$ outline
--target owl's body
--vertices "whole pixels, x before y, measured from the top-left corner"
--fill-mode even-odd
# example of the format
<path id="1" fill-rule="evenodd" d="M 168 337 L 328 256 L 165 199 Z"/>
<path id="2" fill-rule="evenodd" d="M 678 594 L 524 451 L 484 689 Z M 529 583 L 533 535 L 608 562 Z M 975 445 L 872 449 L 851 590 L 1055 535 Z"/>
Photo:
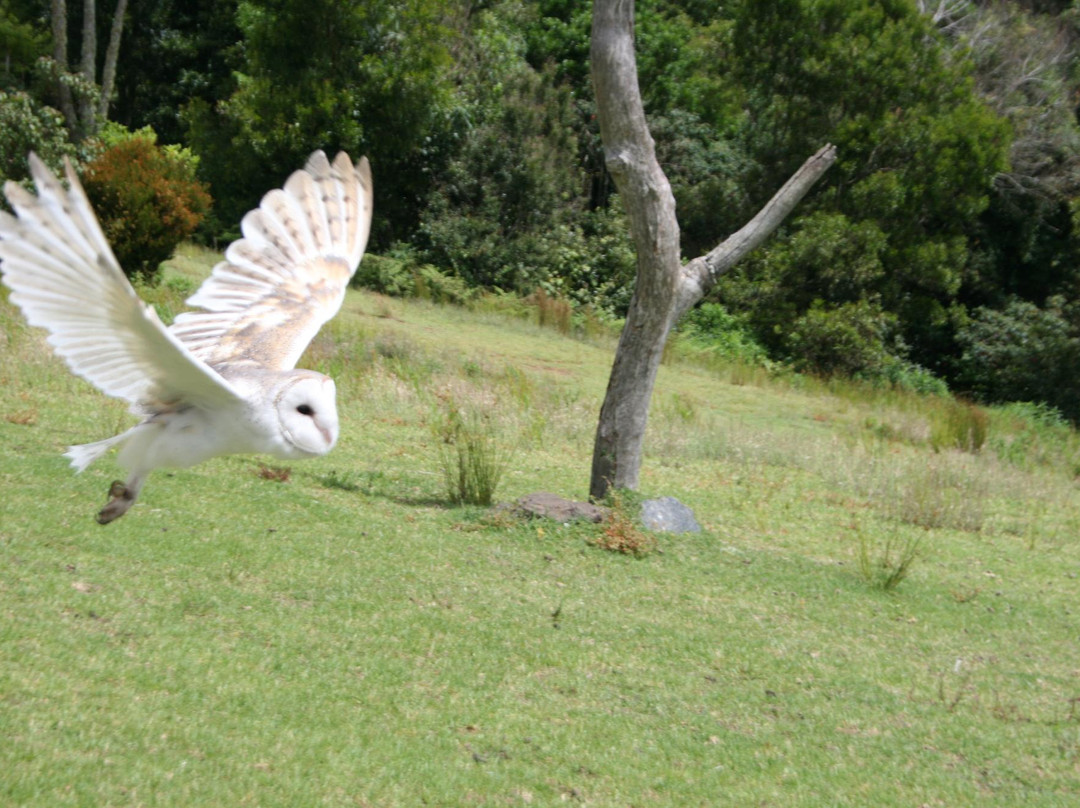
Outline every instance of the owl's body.
<path id="1" fill-rule="evenodd" d="M 260 207 L 243 218 L 244 238 L 228 247 L 226 258 L 188 302 L 204 310 L 182 313 L 168 329 L 141 300 L 120 271 L 70 166 L 66 191 L 35 156 L 30 156 L 38 197 L 9 182 L 5 190 L 18 218 L 0 212 L 0 271 L 30 323 L 50 330 L 50 342 L 72 369 L 110 395 L 127 399 L 144 420 L 118 436 L 70 448 L 66 455 L 78 472 L 116 445 L 120 464 L 129 470 L 127 481 L 112 483 L 109 502 L 97 516 L 103 524 L 121 516 L 133 504 L 150 472 L 159 467 L 188 467 L 225 454 L 266 454 L 288 460 L 319 456 L 331 450 L 339 436 L 334 382 L 327 375 L 293 367 L 313 335 L 340 307 L 346 287 L 361 258 L 370 227 L 371 179 L 366 159 L 354 166 L 343 153 L 331 163 L 317 151 L 303 171 L 295 172 L 283 188 L 266 194 Z"/>

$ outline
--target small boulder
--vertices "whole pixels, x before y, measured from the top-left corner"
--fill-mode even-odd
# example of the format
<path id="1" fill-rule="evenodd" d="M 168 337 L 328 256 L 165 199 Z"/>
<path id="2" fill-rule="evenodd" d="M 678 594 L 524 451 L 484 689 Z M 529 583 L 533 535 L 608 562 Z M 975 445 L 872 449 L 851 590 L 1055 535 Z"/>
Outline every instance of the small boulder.
<path id="1" fill-rule="evenodd" d="M 650 530 L 675 533 L 696 532 L 701 532 L 702 529 L 690 508 L 673 497 L 663 497 L 658 499 L 643 501 L 641 517 L 643 525 Z"/>
<path id="2" fill-rule="evenodd" d="M 563 523 L 578 520 L 584 520 L 596 523 L 603 521 L 608 516 L 608 509 L 585 502 L 569 500 L 549 492 L 536 492 L 519 498 L 512 507 L 514 511 L 530 516 L 552 519 Z"/>

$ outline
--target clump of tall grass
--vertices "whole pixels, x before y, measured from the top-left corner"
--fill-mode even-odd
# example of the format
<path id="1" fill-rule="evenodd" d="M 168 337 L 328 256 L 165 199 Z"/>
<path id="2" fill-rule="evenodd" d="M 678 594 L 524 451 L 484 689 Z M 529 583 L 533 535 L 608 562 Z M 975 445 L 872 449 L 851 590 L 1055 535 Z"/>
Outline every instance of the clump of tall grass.
<path id="1" fill-rule="evenodd" d="M 449 394 L 439 396 L 439 409 L 432 423 L 438 449 L 438 457 L 449 500 L 455 504 L 490 506 L 509 462 L 509 453 L 500 441 L 499 431 L 490 407 L 472 403 L 465 403 Z"/>
<path id="2" fill-rule="evenodd" d="M 570 334 L 572 329 L 572 306 L 566 298 L 549 295 L 543 288 L 537 288 L 530 298 L 537 312 L 539 326 L 552 328 L 565 335 Z"/>
<path id="3" fill-rule="evenodd" d="M 921 535 L 901 537 L 896 530 L 886 531 L 883 537 L 871 538 L 865 530 L 860 527 L 858 531 L 857 568 L 861 576 L 869 585 L 887 592 L 894 590 L 905 580 L 920 557 Z"/>
<path id="4" fill-rule="evenodd" d="M 931 410 L 930 446 L 936 451 L 958 449 L 972 453 L 979 453 L 987 440 L 989 425 L 989 415 L 983 408 L 960 399 L 948 398 L 939 398 Z"/>
<path id="5" fill-rule="evenodd" d="M 360 490 L 359 476 L 357 472 L 348 470 L 341 472 L 337 470 L 331 470 L 330 472 L 320 477 L 319 480 L 324 487 L 348 492 L 356 492 Z"/>
<path id="6" fill-rule="evenodd" d="M 578 337 L 586 342 L 597 342 L 607 339 L 617 339 L 621 324 L 619 320 L 589 305 L 578 306 L 575 312 L 575 319 Z"/>
<path id="7" fill-rule="evenodd" d="M 700 431 L 695 427 L 700 418 L 699 403 L 692 396 L 676 391 L 668 395 L 654 395 L 653 414 L 648 423 L 646 445 L 648 452 L 666 460 L 671 460 L 685 454 L 689 444 L 700 439 Z"/>
<path id="8" fill-rule="evenodd" d="M 403 382 L 408 384 L 418 391 L 426 389 L 435 375 L 444 369 L 440 358 L 407 337 L 399 334 L 382 332 L 376 335 L 372 343 L 372 348 L 380 363 Z"/>

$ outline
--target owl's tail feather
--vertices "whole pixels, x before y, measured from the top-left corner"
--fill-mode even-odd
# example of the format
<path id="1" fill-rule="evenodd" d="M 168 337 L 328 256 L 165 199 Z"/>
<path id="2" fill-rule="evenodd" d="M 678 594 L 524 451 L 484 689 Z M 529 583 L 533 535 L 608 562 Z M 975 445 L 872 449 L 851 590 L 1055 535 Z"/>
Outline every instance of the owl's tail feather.
<path id="1" fill-rule="evenodd" d="M 77 472 L 81 472 L 94 461 L 103 455 L 111 448 L 129 436 L 127 431 L 109 438 L 91 443 L 71 446 L 64 455 L 71 460 L 71 465 Z"/>

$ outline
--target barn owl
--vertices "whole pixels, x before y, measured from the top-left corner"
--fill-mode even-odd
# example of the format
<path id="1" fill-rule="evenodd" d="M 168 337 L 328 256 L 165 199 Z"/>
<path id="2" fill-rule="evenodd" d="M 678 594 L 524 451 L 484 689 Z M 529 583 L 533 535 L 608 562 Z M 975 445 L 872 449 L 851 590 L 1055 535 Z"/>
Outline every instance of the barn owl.
<path id="1" fill-rule="evenodd" d="M 355 164 L 342 152 L 331 162 L 322 151 L 314 152 L 303 169 L 292 174 L 282 188 L 270 191 L 241 221 L 242 235 L 187 303 L 201 310 L 182 313 L 168 328 L 139 297 L 118 264 L 70 163 L 65 163 L 67 189 L 33 153 L 29 159 L 37 196 L 9 181 L 3 189 L 16 215 L 0 211 L 0 274 L 29 323 L 49 330 L 48 341 L 71 370 L 110 396 L 125 399 L 142 420 L 132 428 L 104 440 L 70 447 L 65 455 L 79 472 L 116 445 L 128 479 L 114 482 L 96 520 L 103 525 L 123 515 L 135 501 L 149 473 L 158 467 L 187 467 L 223 454 L 264 453 L 283 459 L 315 458 L 331 450 L 339 435 L 335 382 L 323 374 L 294 367 L 309 342 L 339 308 L 366 246 L 372 215 L 372 181 L 366 157 Z"/>

